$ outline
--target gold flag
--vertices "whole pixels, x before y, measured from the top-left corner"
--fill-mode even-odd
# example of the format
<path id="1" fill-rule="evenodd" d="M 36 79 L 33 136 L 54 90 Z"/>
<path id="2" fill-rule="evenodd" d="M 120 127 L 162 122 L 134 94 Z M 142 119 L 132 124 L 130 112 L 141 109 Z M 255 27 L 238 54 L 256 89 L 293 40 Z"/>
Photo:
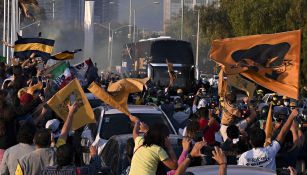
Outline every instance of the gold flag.
<path id="1" fill-rule="evenodd" d="M 267 146 L 270 144 L 271 144 L 271 140 L 273 128 L 272 110 L 272 104 L 270 104 L 269 110 L 266 122 L 265 128 L 266 138 L 264 146 L 266 147 Z"/>
<path id="2" fill-rule="evenodd" d="M 89 91 L 95 96 L 107 104 L 111 106 L 116 109 L 117 109 L 122 112 L 128 116 L 130 115 L 130 113 L 126 108 L 121 106 L 114 98 L 97 84 L 94 81 L 88 88 Z"/>
<path id="3" fill-rule="evenodd" d="M 122 79 L 114 83 L 109 84 L 107 91 L 112 94 L 113 98 L 126 110 L 128 111 L 128 107 L 127 103 L 129 94 L 132 93 L 142 92 L 144 86 L 149 79 L 147 78 L 142 79 L 132 78 L 124 78 L 126 79 Z"/>
<path id="4" fill-rule="evenodd" d="M 173 68 L 173 64 L 171 63 L 166 59 L 166 61 L 168 69 L 169 79 L 170 77 L 169 87 L 172 87 L 174 83 L 174 82 L 177 78 L 176 73 L 175 73 Z"/>
<path id="5" fill-rule="evenodd" d="M 40 82 L 32 86 L 27 88 L 27 93 L 31 94 L 32 96 L 36 90 L 41 90 L 43 88 L 43 84 Z"/>
<path id="6" fill-rule="evenodd" d="M 254 35 L 234 38 L 230 38 L 219 40 L 213 40 L 210 52 L 210 58 L 219 63 L 225 66 L 225 74 L 234 74 L 238 73 L 264 87 L 271 90 L 297 100 L 299 92 L 299 78 L 300 58 L 301 36 L 301 31 L 299 30 L 280 33 L 272 34 Z"/>
<path id="7" fill-rule="evenodd" d="M 243 78 L 238 74 L 236 75 L 228 75 L 227 78 L 227 82 L 229 85 L 234 87 L 238 89 L 246 92 L 246 93 L 249 97 L 253 97 L 254 91 L 256 90 L 256 86 L 255 83 L 249 81 Z"/>
<path id="8" fill-rule="evenodd" d="M 218 88 L 218 94 L 220 97 L 224 97 L 226 94 L 227 90 L 228 86 L 227 88 L 227 83 L 224 78 L 224 68 L 222 67 L 219 73 L 219 77 Z"/>
<path id="9" fill-rule="evenodd" d="M 76 78 L 72 81 L 54 95 L 47 103 L 54 112 L 61 118 L 65 121 L 67 117 L 68 113 L 67 104 L 77 102 L 79 107 L 77 111 L 74 115 L 74 117 L 72 125 L 72 129 L 75 130 L 89 123 L 93 123 L 97 122 L 95 120 L 93 111 L 87 98 L 78 80 Z"/>

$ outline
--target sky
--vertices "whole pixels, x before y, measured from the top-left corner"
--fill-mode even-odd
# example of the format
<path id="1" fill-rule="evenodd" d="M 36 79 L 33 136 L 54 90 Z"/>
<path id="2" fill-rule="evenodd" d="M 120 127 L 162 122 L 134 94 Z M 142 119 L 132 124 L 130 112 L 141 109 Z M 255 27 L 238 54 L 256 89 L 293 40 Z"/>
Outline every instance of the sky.
<path id="1" fill-rule="evenodd" d="M 163 29 L 163 0 L 132 0 L 132 8 L 134 8 L 136 12 L 136 25 L 141 29 L 149 30 L 154 31 L 162 31 Z M 119 22 L 124 23 L 124 22 L 129 23 L 129 0 L 119 0 Z M 133 10 L 132 12 L 132 25 L 133 23 Z M 152 2 L 160 2 L 159 4 L 155 4 Z"/>

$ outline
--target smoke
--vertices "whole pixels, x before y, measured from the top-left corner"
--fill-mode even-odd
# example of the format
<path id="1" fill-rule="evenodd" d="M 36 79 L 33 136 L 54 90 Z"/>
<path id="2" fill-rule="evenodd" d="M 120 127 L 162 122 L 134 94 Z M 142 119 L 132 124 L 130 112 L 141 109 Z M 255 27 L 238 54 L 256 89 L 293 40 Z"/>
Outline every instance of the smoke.
<path id="1" fill-rule="evenodd" d="M 60 51 L 69 50 L 80 49 L 84 50 L 84 31 L 82 26 L 78 26 L 60 21 L 52 23 L 44 22 L 40 25 L 40 30 L 42 33 L 42 37 L 55 40 L 55 45 L 53 53 L 62 52 Z M 94 63 L 97 63 L 98 70 L 103 70 L 109 66 L 107 59 L 107 55 L 108 39 L 106 35 L 100 33 L 94 32 L 94 47 L 92 52 L 93 57 L 91 58 Z M 89 57 L 89 55 L 84 55 L 83 51 L 75 54 L 75 58 L 69 62 L 72 64 L 76 64 L 83 61 Z"/>

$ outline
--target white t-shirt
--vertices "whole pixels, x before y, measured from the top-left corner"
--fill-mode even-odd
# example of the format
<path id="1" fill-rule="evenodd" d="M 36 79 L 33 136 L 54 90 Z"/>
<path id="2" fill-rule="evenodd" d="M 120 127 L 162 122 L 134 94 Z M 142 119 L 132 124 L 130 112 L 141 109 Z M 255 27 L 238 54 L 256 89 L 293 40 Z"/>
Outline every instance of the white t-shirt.
<path id="1" fill-rule="evenodd" d="M 238 162 L 238 165 L 252 166 L 257 167 L 262 167 L 271 169 L 275 171 L 276 169 L 276 163 L 275 159 L 276 155 L 280 149 L 281 147 L 279 143 L 275 140 L 269 145 L 269 146 L 261 148 L 253 148 L 253 149 L 246 152 L 241 155 Z"/>

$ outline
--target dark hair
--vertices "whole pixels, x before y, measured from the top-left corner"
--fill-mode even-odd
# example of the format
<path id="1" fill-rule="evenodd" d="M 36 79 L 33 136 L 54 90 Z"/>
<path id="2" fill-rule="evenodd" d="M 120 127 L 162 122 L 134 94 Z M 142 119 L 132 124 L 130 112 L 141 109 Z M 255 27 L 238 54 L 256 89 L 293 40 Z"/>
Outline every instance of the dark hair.
<path id="1" fill-rule="evenodd" d="M 237 126 L 235 125 L 231 125 L 227 128 L 226 132 L 229 139 L 234 139 L 239 138 L 240 131 L 239 130 Z"/>
<path id="2" fill-rule="evenodd" d="M 16 75 L 22 75 L 22 67 L 19 65 L 15 65 L 17 66 L 13 66 L 13 74 Z"/>
<path id="3" fill-rule="evenodd" d="M 74 155 L 73 148 L 72 146 L 68 144 L 64 144 L 57 148 L 56 154 L 57 164 L 58 166 L 63 167 L 61 166 L 66 166 L 72 164 Z"/>
<path id="4" fill-rule="evenodd" d="M 149 126 L 149 130 L 147 132 L 144 136 L 144 141 L 143 145 L 146 146 L 152 146 L 154 144 L 159 146 L 164 147 L 165 137 L 166 139 L 169 135 L 169 130 L 166 125 L 159 123 L 157 123 Z"/>
<path id="5" fill-rule="evenodd" d="M 127 143 L 125 148 L 126 154 L 126 156 L 129 161 L 130 164 L 133 156 L 134 150 L 134 146 L 135 146 L 133 138 L 129 138 L 127 141 Z"/>
<path id="6" fill-rule="evenodd" d="M 35 133 L 35 126 L 29 123 L 26 123 L 20 127 L 17 135 L 17 139 L 19 143 L 32 144 L 33 144 L 33 140 Z"/>
<path id="7" fill-rule="evenodd" d="M 197 120 L 188 120 L 186 127 L 186 131 L 191 134 L 192 139 L 196 140 L 197 132 L 198 132 L 200 128 L 199 124 Z"/>
<path id="8" fill-rule="evenodd" d="M 253 128 L 249 134 L 250 140 L 251 145 L 255 148 L 259 147 L 263 147 L 265 142 L 266 135 L 264 131 L 262 129 L 258 128 L 254 128 L 254 130 Z"/>
<path id="9" fill-rule="evenodd" d="M 201 119 L 202 118 L 208 119 L 209 117 L 209 111 L 207 107 L 203 108 L 203 107 L 199 109 L 198 110 L 198 115 Z"/>
<path id="10" fill-rule="evenodd" d="M 51 143 L 51 134 L 50 130 L 46 129 L 41 129 L 37 131 L 34 137 L 34 144 L 35 144 L 40 147 L 43 148 L 49 147 Z"/>

